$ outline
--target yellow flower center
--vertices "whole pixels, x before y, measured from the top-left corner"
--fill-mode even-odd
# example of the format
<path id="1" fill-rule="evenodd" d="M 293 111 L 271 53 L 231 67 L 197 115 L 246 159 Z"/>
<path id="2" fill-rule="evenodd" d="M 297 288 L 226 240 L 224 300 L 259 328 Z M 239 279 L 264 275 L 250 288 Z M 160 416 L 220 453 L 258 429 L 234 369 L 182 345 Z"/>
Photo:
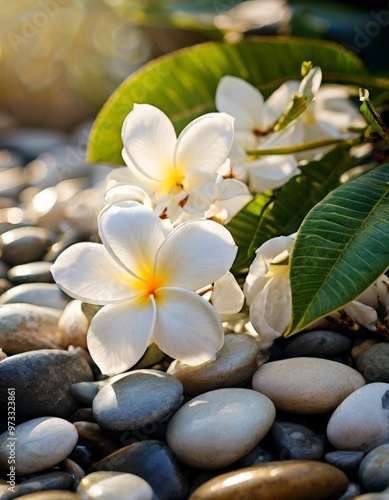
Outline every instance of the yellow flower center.
<path id="1" fill-rule="evenodd" d="M 182 173 L 182 169 L 180 170 L 171 167 L 167 167 L 166 172 L 167 174 L 164 183 L 166 193 L 170 193 L 173 189 L 173 194 L 176 194 L 182 190 L 183 190 L 183 184 L 186 176 Z"/>
<path id="2" fill-rule="evenodd" d="M 144 303 L 148 302 L 150 296 L 153 296 L 156 302 L 160 299 L 160 295 L 158 290 L 165 285 L 167 280 L 167 276 L 163 273 L 159 273 L 155 276 L 153 269 L 150 268 L 139 277 L 143 280 L 136 279 L 132 282 L 132 286 L 140 295 L 139 299 Z"/>

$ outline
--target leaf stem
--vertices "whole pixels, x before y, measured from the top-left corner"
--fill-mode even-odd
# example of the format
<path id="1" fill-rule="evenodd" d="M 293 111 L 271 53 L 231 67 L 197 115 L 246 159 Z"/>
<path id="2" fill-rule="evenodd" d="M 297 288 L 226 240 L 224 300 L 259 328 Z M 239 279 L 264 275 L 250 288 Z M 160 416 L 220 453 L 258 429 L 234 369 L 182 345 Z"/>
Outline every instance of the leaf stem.
<path id="1" fill-rule="evenodd" d="M 291 154 L 310 150 L 338 144 L 343 143 L 347 143 L 349 140 L 331 138 L 329 139 L 320 140 L 316 141 L 312 141 L 291 146 L 274 148 L 270 148 L 254 150 L 246 150 L 247 155 L 256 157 L 259 156 L 276 155 L 280 155 Z"/>

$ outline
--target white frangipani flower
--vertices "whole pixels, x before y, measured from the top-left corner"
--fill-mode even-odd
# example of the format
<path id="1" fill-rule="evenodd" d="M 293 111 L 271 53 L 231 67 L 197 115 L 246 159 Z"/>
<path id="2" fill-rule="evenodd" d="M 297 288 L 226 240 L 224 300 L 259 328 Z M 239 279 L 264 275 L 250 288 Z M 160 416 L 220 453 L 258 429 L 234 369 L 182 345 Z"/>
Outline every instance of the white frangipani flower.
<path id="1" fill-rule="evenodd" d="M 197 364 L 213 359 L 223 343 L 224 334 L 221 321 L 215 308 L 195 291 L 226 275 L 233 262 L 237 249 L 229 231 L 216 222 L 204 219 L 187 222 L 177 227 L 166 238 L 160 219 L 150 210 L 138 203 L 128 207 L 114 204 L 99 215 L 99 232 L 103 244 L 85 242 L 73 245 L 59 256 L 52 268 L 54 279 L 65 292 L 74 298 L 90 303 L 105 306 L 94 316 L 89 329 L 87 339 L 90 354 L 103 373 L 112 374 L 127 370 L 139 360 L 152 340 L 165 352 L 172 357 L 188 364 Z"/>
<path id="2" fill-rule="evenodd" d="M 224 180 L 218 173 L 219 169 L 224 169 L 229 162 L 228 157 L 234 136 L 233 118 L 225 113 L 209 113 L 194 120 L 182 131 L 177 139 L 174 128 L 168 117 L 159 109 L 151 105 L 141 104 L 134 107 L 125 120 L 122 130 L 123 149 L 122 155 L 129 169 L 127 182 L 143 188 L 151 197 L 154 210 L 158 215 L 165 210 L 173 223 L 185 212 L 202 216 L 222 193 L 222 199 L 226 199 L 249 192 L 245 184 L 235 179 Z"/>
<path id="3" fill-rule="evenodd" d="M 268 349 L 276 338 L 280 337 L 286 331 L 291 319 L 291 292 L 289 274 L 289 259 L 292 253 L 295 239 L 295 234 L 287 237 L 281 236 L 269 240 L 259 247 L 254 260 L 250 267 L 244 287 L 244 292 L 247 303 L 250 307 L 250 322 L 260 336 L 260 349 Z"/>

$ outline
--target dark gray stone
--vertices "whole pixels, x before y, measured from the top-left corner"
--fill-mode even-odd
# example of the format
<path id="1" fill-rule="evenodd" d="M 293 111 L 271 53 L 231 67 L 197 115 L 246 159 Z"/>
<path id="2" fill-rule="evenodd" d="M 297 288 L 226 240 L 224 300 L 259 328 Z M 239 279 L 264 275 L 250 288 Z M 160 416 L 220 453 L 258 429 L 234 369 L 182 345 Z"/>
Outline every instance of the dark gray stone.
<path id="1" fill-rule="evenodd" d="M 319 330 L 317 331 L 312 331 L 299 334 L 288 340 L 282 354 L 282 358 L 288 358 L 304 356 L 305 357 L 331 358 L 351 349 L 351 341 L 348 337 L 332 331 Z"/>
<path id="2" fill-rule="evenodd" d="M 382 342 L 373 346 L 369 349 L 357 359 L 357 368 L 364 377 L 367 382 L 382 382 L 389 383 L 389 343 Z"/>
<path id="3" fill-rule="evenodd" d="M 4 304 L 25 303 L 43 307 L 51 307 L 51 308 L 63 310 L 69 301 L 71 300 L 70 297 L 63 293 L 56 284 L 42 283 L 29 283 L 27 284 L 18 285 L 5 292 L 0 298 L 0 305 Z"/>
<path id="4" fill-rule="evenodd" d="M 346 474 L 351 475 L 357 472 L 360 464 L 366 453 L 362 451 L 333 451 L 325 454 L 324 458 L 326 462 L 344 471 Z"/>
<path id="5" fill-rule="evenodd" d="M 362 461 L 359 470 L 359 476 L 363 487 L 370 492 L 377 491 L 381 491 L 389 487 L 389 444 L 384 444 L 371 450 Z"/>
<path id="6" fill-rule="evenodd" d="M 354 500 L 354 497 L 361 494 L 362 492 L 362 488 L 358 483 L 350 482 L 345 493 L 337 500 Z"/>
<path id="7" fill-rule="evenodd" d="M 92 472 L 102 470 L 109 471 L 128 472 L 137 475 L 150 484 L 156 494 L 157 500 L 181 500 L 185 499 L 188 490 L 188 486 L 180 468 L 175 460 L 171 451 L 164 443 L 154 440 L 143 441 L 127 446 L 108 456 L 93 465 L 88 472 Z"/>
<path id="8" fill-rule="evenodd" d="M 155 370 L 144 369 L 130 372 L 124 377 L 102 388 L 93 400 L 92 410 L 96 420 L 102 427 L 112 430 L 129 430 L 138 429 L 148 425 L 167 420 L 174 410 L 180 406 L 183 401 L 183 387 L 180 381 L 171 375 Z"/>
<path id="9" fill-rule="evenodd" d="M 26 492 L 53 490 L 71 490 L 73 483 L 73 478 L 71 474 L 64 471 L 57 470 L 44 473 L 41 473 L 30 476 L 26 476 L 19 485 L 20 489 Z"/>
<path id="10" fill-rule="evenodd" d="M 268 435 L 280 460 L 318 460 L 322 457 L 324 449 L 324 442 L 322 438 L 309 428 L 302 425 L 293 423 L 276 420 L 273 424 Z"/>
<path id="11" fill-rule="evenodd" d="M 11 266 L 14 266 L 30 262 L 42 260 L 50 246 L 56 241 L 56 234 L 44 228 L 28 226 L 30 227 L 21 227 L 13 229 L 4 233 L 0 237 L 0 243 L 1 259 Z"/>
<path id="12" fill-rule="evenodd" d="M 74 383 L 85 381 L 91 381 L 93 378 L 91 369 L 86 360 L 79 356 L 60 350 L 43 349 L 14 355 L 0 362 L 0 411 L 6 413 L 7 409 L 7 388 L 14 388 L 17 407 L 17 415 L 19 419 L 46 416 L 55 416 L 66 418 L 75 412 L 77 405 L 70 393 L 70 386 Z"/>
<path id="13" fill-rule="evenodd" d="M 27 283 L 54 283 L 53 277 L 50 271 L 52 263 L 43 261 L 39 261 L 37 262 L 31 262 L 15 266 L 8 271 L 7 277 L 12 283 L 17 285 Z"/>

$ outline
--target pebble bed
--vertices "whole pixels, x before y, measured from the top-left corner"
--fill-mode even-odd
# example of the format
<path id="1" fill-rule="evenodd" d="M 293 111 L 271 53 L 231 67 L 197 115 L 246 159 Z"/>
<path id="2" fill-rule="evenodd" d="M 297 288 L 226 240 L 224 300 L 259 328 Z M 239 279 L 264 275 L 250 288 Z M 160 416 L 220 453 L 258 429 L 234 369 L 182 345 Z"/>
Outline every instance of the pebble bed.
<path id="1" fill-rule="evenodd" d="M 32 131 L 20 128 L 0 133 L 0 416 L 0 499 L 51 500 L 96 499 L 182 500 L 321 499 L 389 499 L 389 345 L 384 338 L 363 329 L 355 332 L 333 322 L 324 329 L 302 333 L 288 339 L 278 339 L 272 348 L 269 361 L 259 366 L 257 340 L 247 332 L 227 332 L 225 343 L 214 361 L 193 368 L 168 358 L 153 344 L 133 370 L 110 378 L 102 376 L 86 350 L 86 330 L 97 308 L 74 301 L 61 292 L 51 278 L 50 267 L 61 251 L 78 241 L 97 241 L 96 214 L 101 204 L 104 180 L 111 167 L 102 165 L 87 166 L 84 161 L 89 124 L 84 124 L 69 135 L 51 130 Z M 14 434 L 10 434 L 10 422 L 17 425 Z"/>

